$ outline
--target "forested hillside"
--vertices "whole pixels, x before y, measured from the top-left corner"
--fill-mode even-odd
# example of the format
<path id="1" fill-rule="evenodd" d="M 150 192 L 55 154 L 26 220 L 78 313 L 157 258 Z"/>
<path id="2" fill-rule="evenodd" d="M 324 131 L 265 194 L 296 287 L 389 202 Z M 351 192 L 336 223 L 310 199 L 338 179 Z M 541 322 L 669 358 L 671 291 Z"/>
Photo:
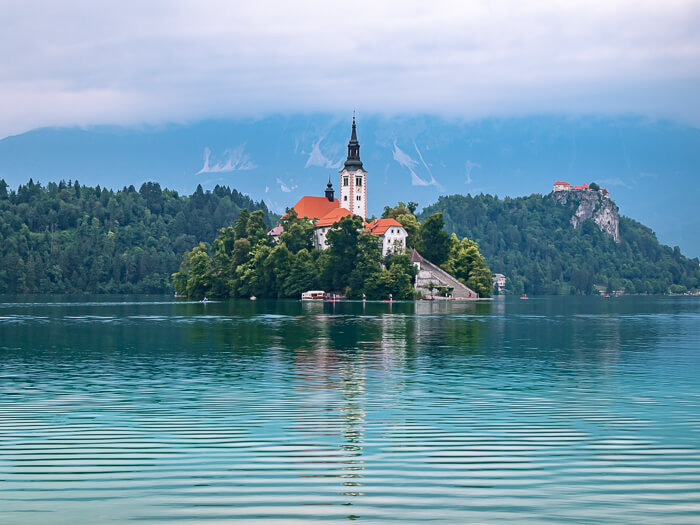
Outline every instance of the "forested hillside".
<path id="1" fill-rule="evenodd" d="M 159 293 L 172 291 L 171 274 L 178 268 L 184 252 L 201 242 L 212 242 L 220 228 L 235 223 L 241 209 L 262 210 L 264 219 L 269 226 L 270 216 L 264 202 L 255 202 L 248 197 L 227 187 L 218 186 L 212 191 L 203 191 L 200 185 L 192 196 L 181 196 L 176 192 L 161 188 L 158 183 L 144 183 L 138 191 L 132 186 L 116 191 L 104 188 L 82 186 L 77 182 L 50 183 L 45 186 L 31 181 L 11 192 L 4 180 L 0 180 L 0 293 Z"/>
<path id="2" fill-rule="evenodd" d="M 700 270 L 697 259 L 689 259 L 683 256 L 679 249 L 661 245 L 652 231 L 638 222 L 626 217 L 620 217 L 619 244 L 603 232 L 590 220 L 584 221 L 580 228 L 574 229 L 570 222 L 575 207 L 558 205 L 549 195 L 534 194 L 527 197 L 499 199 L 489 195 L 470 196 L 454 195 L 439 198 L 438 202 L 424 209 L 420 217 L 426 217 L 437 212 L 443 212 L 446 230 L 476 241 L 492 272 L 504 273 L 509 280 L 508 287 L 512 293 L 547 294 L 592 293 L 595 285 L 602 285 L 608 290 L 624 290 L 630 293 L 654 293 L 679 292 L 700 287 Z"/>

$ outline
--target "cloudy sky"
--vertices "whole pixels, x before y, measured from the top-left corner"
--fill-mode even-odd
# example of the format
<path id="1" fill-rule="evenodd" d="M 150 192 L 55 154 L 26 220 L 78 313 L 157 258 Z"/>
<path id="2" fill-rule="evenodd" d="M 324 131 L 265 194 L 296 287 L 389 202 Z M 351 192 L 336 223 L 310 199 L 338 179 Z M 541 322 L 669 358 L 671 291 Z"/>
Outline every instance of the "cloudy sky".
<path id="1" fill-rule="evenodd" d="M 215 117 L 235 117 L 304 112 L 429 113 L 465 118 L 540 113 L 630 113 L 677 119 L 700 127 L 700 2 L 676 0 L 529 2 L 498 1 L 305 2 L 129 1 L 50 1 L 4 0 L 0 4 L 0 138 L 46 125 L 134 124 L 190 121 Z"/>

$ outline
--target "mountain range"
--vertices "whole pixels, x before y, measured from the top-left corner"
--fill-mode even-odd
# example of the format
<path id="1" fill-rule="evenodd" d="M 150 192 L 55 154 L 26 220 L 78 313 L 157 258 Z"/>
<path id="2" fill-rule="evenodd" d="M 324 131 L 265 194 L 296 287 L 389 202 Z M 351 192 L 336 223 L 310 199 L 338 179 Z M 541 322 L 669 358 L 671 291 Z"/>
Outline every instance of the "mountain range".
<path id="1" fill-rule="evenodd" d="M 415 201 L 426 207 L 443 195 L 484 193 L 511 197 L 550 192 L 555 179 L 577 184 L 594 182 L 607 188 L 623 214 L 650 226 L 663 244 L 678 245 L 687 256 L 700 257 L 700 216 L 696 210 L 700 193 L 695 185 L 700 164 L 700 129 L 680 123 L 634 116 L 590 116 L 568 117 L 546 115 L 461 121 L 434 116 L 357 116 L 362 163 L 368 172 L 368 213 L 379 215 L 384 206 L 400 201 Z M 351 117 L 334 115 L 279 115 L 270 117 L 131 127 L 41 128 L 0 140 L 0 176 L 13 188 L 31 178 L 35 181 L 79 180 L 83 184 L 120 188 L 149 181 L 189 194 L 200 184 L 206 189 L 219 184 L 234 187 L 256 200 L 263 200 L 271 210 L 279 213 L 306 194 L 322 195 L 329 177 L 337 188 L 337 174 L 345 158 Z"/>

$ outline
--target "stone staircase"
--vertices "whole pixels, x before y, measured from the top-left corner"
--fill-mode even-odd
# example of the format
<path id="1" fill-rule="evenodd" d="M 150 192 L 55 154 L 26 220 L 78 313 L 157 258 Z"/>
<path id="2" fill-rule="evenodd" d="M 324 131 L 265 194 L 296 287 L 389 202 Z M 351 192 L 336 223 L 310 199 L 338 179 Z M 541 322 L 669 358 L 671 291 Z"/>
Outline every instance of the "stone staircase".
<path id="1" fill-rule="evenodd" d="M 441 286 L 445 286 L 453 288 L 452 295 L 455 300 L 474 300 L 479 298 L 478 293 L 472 290 L 436 265 L 424 258 L 414 249 L 411 255 L 411 261 L 418 265 L 419 272 L 416 278 L 415 289 L 421 292 L 427 297 L 431 297 L 431 293 L 429 289 L 430 283 L 437 287 Z"/>

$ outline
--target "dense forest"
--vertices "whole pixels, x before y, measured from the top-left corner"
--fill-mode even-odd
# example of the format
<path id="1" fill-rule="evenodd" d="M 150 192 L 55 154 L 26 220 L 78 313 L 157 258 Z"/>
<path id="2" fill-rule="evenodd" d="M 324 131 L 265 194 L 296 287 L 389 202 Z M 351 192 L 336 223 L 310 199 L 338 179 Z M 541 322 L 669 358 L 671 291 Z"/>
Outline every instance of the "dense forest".
<path id="1" fill-rule="evenodd" d="M 11 192 L 4 180 L 0 180 L 0 293 L 159 293 L 172 291 L 171 273 L 177 269 L 184 252 L 201 242 L 212 242 L 220 228 L 234 223 L 241 210 L 259 211 L 263 221 L 268 226 L 271 218 L 264 202 L 256 202 L 224 185 L 205 192 L 199 185 L 192 196 L 181 196 L 176 192 L 161 188 L 158 183 L 147 182 L 137 190 L 132 186 L 115 191 L 106 188 L 81 186 L 77 181 L 49 183 L 45 186 L 31 181 Z"/>
<path id="2" fill-rule="evenodd" d="M 437 212 L 443 212 L 446 230 L 476 241 L 491 270 L 507 276 L 509 291 L 513 293 L 548 294 L 592 293 L 598 285 L 609 291 L 620 290 L 630 293 L 679 293 L 700 287 L 700 270 L 697 259 L 689 259 L 682 255 L 678 247 L 672 248 L 660 244 L 651 229 L 627 217 L 621 217 L 619 226 L 620 242 L 616 243 L 611 237 L 603 233 L 593 221 L 587 220 L 576 230 L 571 224 L 572 207 L 559 205 L 548 195 L 533 194 L 527 197 L 501 199 L 489 195 L 467 196 L 456 195 L 441 197 L 438 202 L 423 209 L 421 216 L 426 217 Z"/>
<path id="3" fill-rule="evenodd" d="M 262 225 L 262 212 L 242 212 L 234 225 L 221 230 L 210 250 L 202 242 L 185 255 L 179 271 L 173 275 L 175 291 L 196 299 L 207 296 L 222 297 L 299 297 L 303 291 L 318 289 L 339 292 L 350 298 L 381 299 L 392 295 L 394 299 L 412 299 L 415 295 L 413 283 L 417 271 L 408 254 L 390 254 L 383 258 L 378 237 L 367 232 L 360 217 L 348 216 L 339 220 L 327 234 L 328 249 L 315 249 L 313 241 L 314 226 L 308 220 L 297 217 L 293 209 L 280 221 L 284 229 L 278 244 L 273 242 Z M 448 269 L 483 296 L 487 297 L 491 290 L 490 272 L 474 243 L 466 239 L 461 241 L 445 232 L 441 213 L 428 217 L 422 225 L 401 206 L 389 211 L 391 215 L 409 219 L 409 246 L 420 248 L 424 256 Z"/>
<path id="4" fill-rule="evenodd" d="M 177 281 L 194 295 L 206 292 L 226 296 L 296 296 L 302 288 L 345 290 L 352 294 L 409 296 L 405 278 L 411 271 L 401 257 L 383 261 L 364 234 L 337 240 L 339 244 L 323 253 L 312 249 L 310 224 L 292 217 L 280 245 L 272 246 L 264 232 L 276 219 L 263 204 L 223 185 L 206 192 L 200 187 L 189 197 L 148 182 L 137 189 L 132 186 L 118 190 L 82 186 L 76 181 L 42 184 L 31 181 L 13 191 L 0 178 L 0 293 L 160 293 L 172 291 L 172 275 L 186 256 Z M 470 196 L 445 196 L 415 217 L 416 202 L 385 209 L 384 216 L 398 219 L 409 233 L 408 243 L 484 296 L 488 294 L 488 269 L 507 275 L 509 292 L 536 294 L 592 293 L 596 286 L 633 293 L 681 292 L 700 288 L 698 260 L 685 258 L 679 249 L 661 245 L 650 229 L 627 217 L 620 217 L 620 243 L 616 243 L 589 220 L 576 229 L 570 224 L 572 209 L 541 195 L 501 200 L 488 195 Z M 201 275 L 190 270 L 197 261 L 203 264 Z M 347 264 L 357 258 L 359 273 Z"/>

